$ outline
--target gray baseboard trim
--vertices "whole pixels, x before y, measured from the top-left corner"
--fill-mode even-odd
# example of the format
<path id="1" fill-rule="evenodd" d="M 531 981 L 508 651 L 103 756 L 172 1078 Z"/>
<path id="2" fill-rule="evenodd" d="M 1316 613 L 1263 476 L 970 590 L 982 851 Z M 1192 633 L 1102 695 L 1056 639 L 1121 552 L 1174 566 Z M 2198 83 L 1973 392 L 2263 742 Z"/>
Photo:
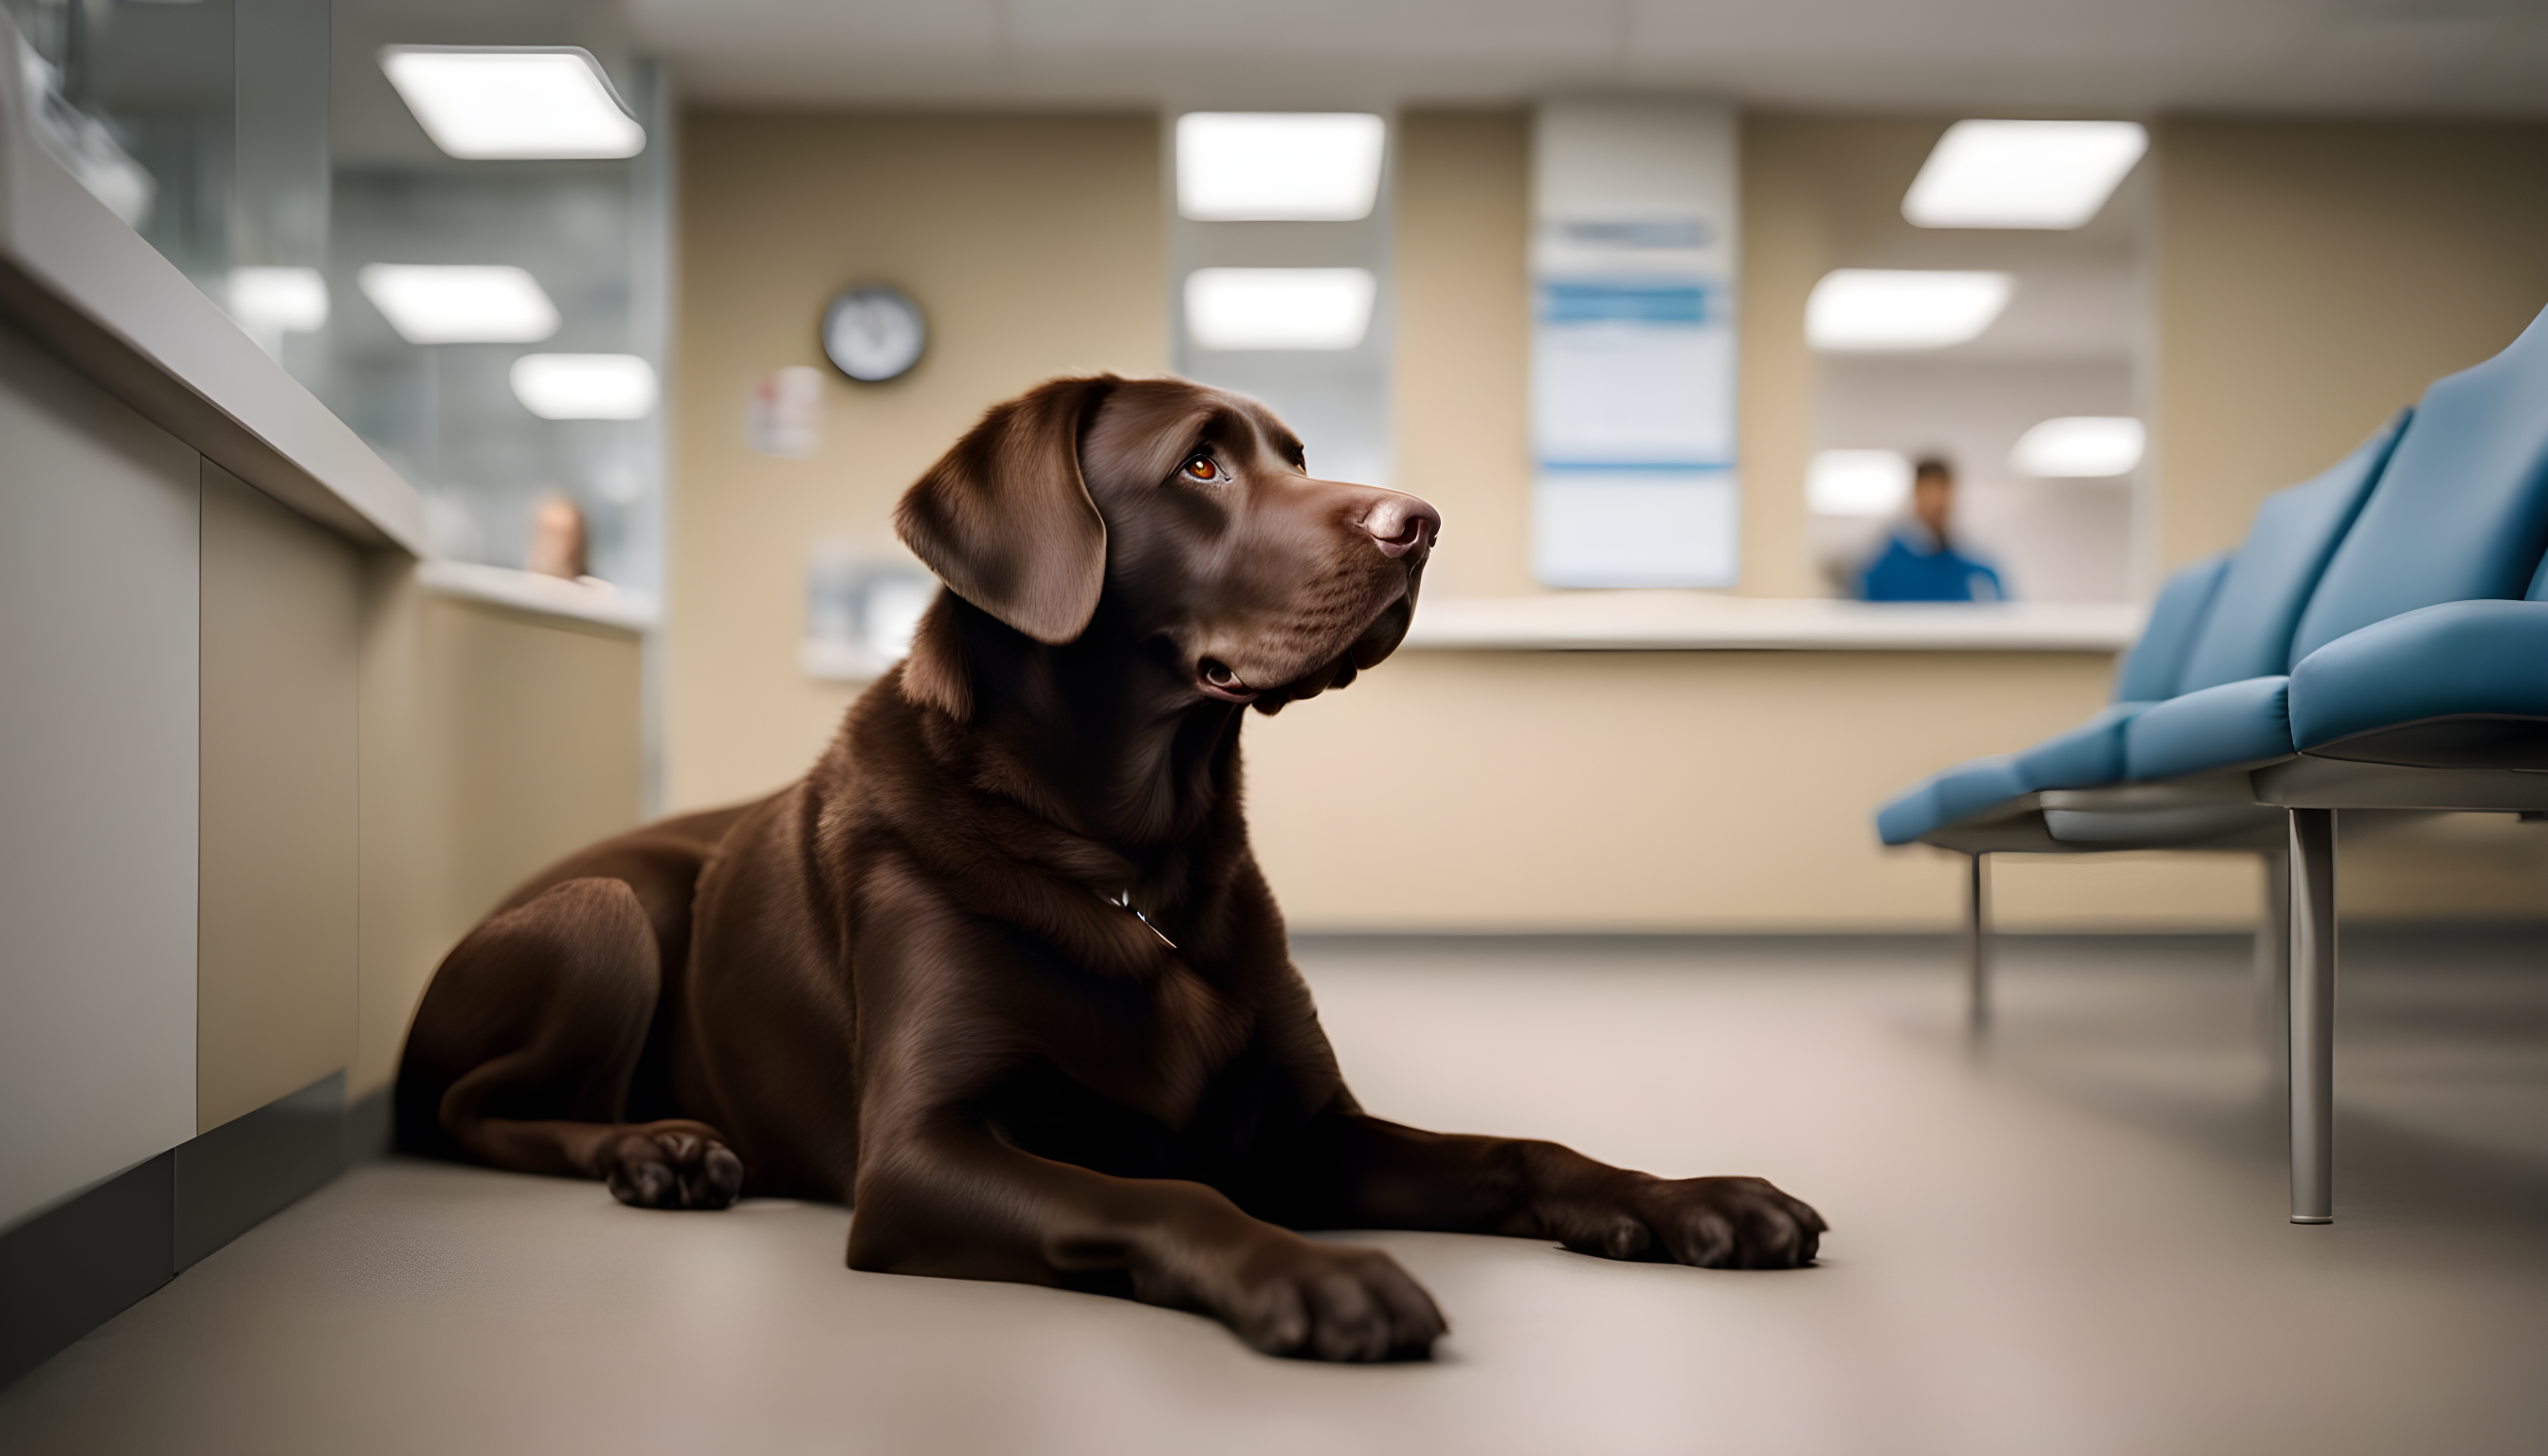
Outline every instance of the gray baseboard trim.
<path id="1" fill-rule="evenodd" d="M 173 1258 L 179 1273 L 333 1177 L 344 1166 L 344 1075 L 340 1070 L 174 1148 L 176 1166 Z"/>
<path id="2" fill-rule="evenodd" d="M 395 1149 L 393 1086 L 384 1086 L 346 1105 L 343 1114 L 342 1161 L 347 1165 L 389 1156 Z"/>
<path id="3" fill-rule="evenodd" d="M 88 1334 L 197 1262 L 334 1177 L 348 1162 L 379 1155 L 387 1145 L 388 1100 L 385 1091 L 346 1105 L 341 1070 L 136 1166 L 0 1235 L 0 1385 L 6 1385 Z"/>
<path id="4" fill-rule="evenodd" d="M 175 1151 L 158 1155 L 0 1236 L 0 1386 L 14 1380 L 168 1282 L 174 1275 Z"/>

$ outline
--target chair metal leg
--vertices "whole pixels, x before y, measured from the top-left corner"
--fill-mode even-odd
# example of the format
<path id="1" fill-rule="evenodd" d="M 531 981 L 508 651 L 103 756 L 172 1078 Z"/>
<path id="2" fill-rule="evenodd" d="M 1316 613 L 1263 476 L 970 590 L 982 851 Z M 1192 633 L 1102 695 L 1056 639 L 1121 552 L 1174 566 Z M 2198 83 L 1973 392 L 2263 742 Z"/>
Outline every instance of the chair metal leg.
<path id="1" fill-rule="evenodd" d="M 2257 1029 L 2260 1046 L 2270 1066 L 2279 1071 L 2288 1064 L 2289 1031 L 2286 1017 L 2292 951 L 2290 861 L 2287 851 L 2276 850 L 2261 855 L 2264 888 L 2262 911 L 2254 939 L 2254 965 Z"/>
<path id="2" fill-rule="evenodd" d="M 1989 938 L 1990 933 L 1987 854 L 1975 853 L 1969 856 L 1964 940 L 1969 1028 L 1977 1033 L 1986 1029 L 1990 1018 Z"/>
<path id="3" fill-rule="evenodd" d="M 2298 1224 L 2331 1224 L 2333 1034 L 2336 980 L 2335 864 L 2335 810 L 2294 809 L 2290 811 L 2289 876 L 2291 958 L 2288 986 L 2291 1222 Z"/>

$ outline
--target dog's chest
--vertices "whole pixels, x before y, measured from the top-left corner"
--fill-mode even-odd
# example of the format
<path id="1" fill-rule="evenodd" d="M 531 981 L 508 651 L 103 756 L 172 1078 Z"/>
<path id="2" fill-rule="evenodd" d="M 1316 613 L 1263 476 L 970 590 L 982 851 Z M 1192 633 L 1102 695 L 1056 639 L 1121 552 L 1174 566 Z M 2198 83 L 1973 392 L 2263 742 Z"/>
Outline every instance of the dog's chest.
<path id="1" fill-rule="evenodd" d="M 1291 1120 L 1291 1103 L 1267 1059 L 1253 1046 L 1244 1047 L 1202 1074 L 1190 1090 L 1138 1084 L 1122 1076 L 1120 1067 L 1073 1067 L 1057 1060 L 1031 1068 L 1004 1083 L 991 1100 L 988 1118 L 1015 1145 L 1037 1154 L 1121 1177 L 1190 1179 L 1228 1188 L 1240 1178 L 1268 1127 Z"/>
<path id="2" fill-rule="evenodd" d="M 1045 1059 L 1063 1076 L 1100 1097 L 1169 1129 L 1183 1129 L 1193 1120 L 1209 1089 L 1247 1045 L 1256 1019 L 1246 1003 L 1214 987 L 1179 960 L 1138 981 L 1111 980 L 1074 987 L 1078 993 L 1041 1019 L 1037 1034 Z"/>

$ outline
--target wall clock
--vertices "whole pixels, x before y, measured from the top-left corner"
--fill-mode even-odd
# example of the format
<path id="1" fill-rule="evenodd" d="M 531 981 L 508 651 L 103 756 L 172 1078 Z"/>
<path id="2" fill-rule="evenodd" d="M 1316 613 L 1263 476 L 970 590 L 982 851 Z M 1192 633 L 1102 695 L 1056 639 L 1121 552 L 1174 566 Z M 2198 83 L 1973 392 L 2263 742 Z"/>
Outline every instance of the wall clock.
<path id="1" fill-rule="evenodd" d="M 891 380 L 908 372 L 920 361 L 927 343 L 927 325 L 917 306 L 899 291 L 880 285 L 864 285 L 845 290 L 828 305 L 821 323 L 821 339 L 827 358 L 853 381 L 872 383 Z"/>

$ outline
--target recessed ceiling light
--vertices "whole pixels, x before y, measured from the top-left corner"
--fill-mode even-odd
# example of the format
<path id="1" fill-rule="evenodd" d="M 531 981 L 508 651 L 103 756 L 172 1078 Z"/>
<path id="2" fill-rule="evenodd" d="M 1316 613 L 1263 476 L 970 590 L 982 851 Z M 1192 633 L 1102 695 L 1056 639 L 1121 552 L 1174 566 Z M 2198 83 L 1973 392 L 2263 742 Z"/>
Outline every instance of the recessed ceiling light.
<path id="1" fill-rule="evenodd" d="M 1359 345 L 1367 331 L 1376 290 L 1375 275 L 1360 268 L 1203 268 L 1188 274 L 1184 288 L 1188 330 L 1195 345 L 1207 349 L 1343 350 Z"/>
<path id="2" fill-rule="evenodd" d="M 1838 269 L 1824 276 L 1810 293 L 1806 314 L 1807 340 L 1815 348 L 1830 350 L 1872 351 L 1931 349 L 1966 342 L 1981 334 L 2005 308 L 2013 284 L 2008 274 L 1993 272 Z"/>
<path id="3" fill-rule="evenodd" d="M 1874 449 L 1835 449 L 1816 452 L 1808 467 L 1808 505 L 1813 513 L 1831 516 L 1882 516 L 1898 511 L 1911 495 L 1914 468 L 1908 458 L 1898 451 Z"/>
<path id="4" fill-rule="evenodd" d="M 625 158 L 642 151 L 647 137 L 616 93 L 596 59 L 582 47 L 484 47 L 393 46 L 380 50 L 380 65 L 430 138 L 450 156 L 473 159 Z"/>
<path id="5" fill-rule="evenodd" d="M 657 402 L 657 378 L 650 364 L 642 357 L 626 354 L 533 353 L 516 358 L 509 371 L 509 382 L 516 399 L 535 415 L 551 420 L 576 419 L 635 420 L 649 415 Z"/>
<path id="6" fill-rule="evenodd" d="M 226 295 L 229 314 L 251 332 L 315 332 L 325 324 L 329 312 L 329 297 L 323 278 L 316 268 L 292 266 L 253 266 L 231 269 L 227 281 Z"/>
<path id="7" fill-rule="evenodd" d="M 1369 216 L 1376 204 L 1385 140 L 1385 124 L 1381 116 L 1355 113 L 1190 113 L 1178 118 L 1176 138 L 1179 209 L 1184 218 L 1201 221 L 1355 221 Z"/>
<path id="8" fill-rule="evenodd" d="M 1913 225 L 1930 228 L 2075 229 L 2092 220 L 2147 147 L 2144 128 L 2130 122 L 1969 121 L 1952 125 L 1936 145 L 1903 200 L 1902 214 Z"/>
<path id="9" fill-rule="evenodd" d="M 409 342 L 420 344 L 471 342 L 533 342 L 551 336 L 560 325 L 559 313 L 535 279 L 521 268 L 503 265 L 468 265 L 462 266 L 371 264 L 361 268 L 356 278 L 363 293 Z"/>
<path id="10" fill-rule="evenodd" d="M 2138 418 L 2109 416 L 2065 416 L 2044 420 L 2024 432 L 2012 452 L 2011 463 L 2020 473 L 2038 477 L 2070 478 L 2112 477 L 2127 474 L 2137 466 L 2144 449 L 2145 429 Z"/>

